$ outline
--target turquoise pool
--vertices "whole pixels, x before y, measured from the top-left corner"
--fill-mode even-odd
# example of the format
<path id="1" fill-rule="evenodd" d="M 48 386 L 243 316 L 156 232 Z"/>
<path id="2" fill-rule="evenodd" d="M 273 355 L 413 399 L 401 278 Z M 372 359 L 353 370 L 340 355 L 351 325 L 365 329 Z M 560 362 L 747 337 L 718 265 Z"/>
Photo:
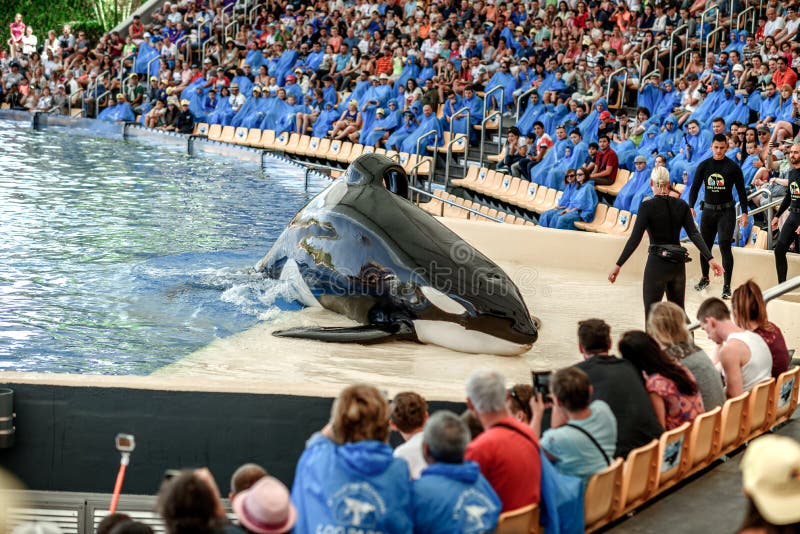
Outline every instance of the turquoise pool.
<path id="1" fill-rule="evenodd" d="M 281 163 L 260 173 L 256 166 L 220 158 L 194 158 L 173 152 L 120 141 L 73 136 L 68 133 L 0 127 L 0 231 L 0 370 L 116 374 L 146 374 L 218 338 L 236 333 L 278 312 L 283 290 L 280 285 L 249 274 L 249 268 L 262 257 L 294 213 L 325 184 L 313 181 L 309 191 L 304 191 L 302 170 Z"/>

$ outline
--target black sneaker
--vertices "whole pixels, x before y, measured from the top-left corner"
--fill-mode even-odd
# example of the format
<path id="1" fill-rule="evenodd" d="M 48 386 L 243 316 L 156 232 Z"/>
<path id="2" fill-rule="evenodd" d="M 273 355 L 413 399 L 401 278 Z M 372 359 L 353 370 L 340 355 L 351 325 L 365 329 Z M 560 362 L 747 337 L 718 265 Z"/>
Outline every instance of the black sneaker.
<path id="1" fill-rule="evenodd" d="M 701 278 L 699 282 L 693 288 L 697 291 L 701 291 L 708 287 L 710 284 L 710 282 L 708 278 Z"/>
<path id="2" fill-rule="evenodd" d="M 724 286 L 722 292 L 721 298 L 724 300 L 727 300 L 731 298 L 731 290 L 729 286 Z"/>

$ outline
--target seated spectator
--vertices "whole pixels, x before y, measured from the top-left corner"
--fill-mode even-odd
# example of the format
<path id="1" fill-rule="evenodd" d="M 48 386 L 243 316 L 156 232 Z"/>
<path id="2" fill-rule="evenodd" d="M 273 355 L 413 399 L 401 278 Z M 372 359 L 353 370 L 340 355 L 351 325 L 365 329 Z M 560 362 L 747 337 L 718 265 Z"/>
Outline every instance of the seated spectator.
<path id="1" fill-rule="evenodd" d="M 392 409 L 390 421 L 390 428 L 400 433 L 405 442 L 394 450 L 394 456 L 403 459 L 408 463 L 411 479 L 417 479 L 427 464 L 422 449 L 423 437 L 422 433 L 425 423 L 428 417 L 427 404 L 424 398 L 415 392 L 403 392 L 397 394 L 392 401 Z"/>
<path id="2" fill-rule="evenodd" d="M 509 388 L 506 398 L 506 406 L 510 414 L 519 421 L 526 424 L 530 423 L 532 415 L 530 405 L 530 401 L 533 395 L 533 389 L 531 385 L 525 384 L 517 384 Z"/>
<path id="3" fill-rule="evenodd" d="M 232 501 L 236 495 L 250 488 L 259 480 L 267 475 L 266 470 L 259 465 L 252 463 L 246 463 L 236 469 L 231 478 L 230 485 L 230 491 L 228 498 Z"/>
<path id="4" fill-rule="evenodd" d="M 118 524 L 110 531 L 110 534 L 153 534 L 153 529 L 147 524 L 138 521 L 128 520 L 130 521 L 125 521 Z"/>
<path id="5" fill-rule="evenodd" d="M 779 327 L 768 320 L 766 307 L 760 287 L 753 280 L 748 280 L 734 291 L 731 303 L 734 321 L 739 327 L 756 333 L 766 342 L 772 356 L 772 368 L 771 375 L 776 378 L 782 373 L 788 370 L 790 362 L 790 357 L 784 337 Z"/>
<path id="6" fill-rule="evenodd" d="M 659 437 L 663 431 L 663 427 L 656 416 L 646 390 L 641 372 L 629 361 L 609 354 L 611 347 L 610 327 L 602 319 L 590 319 L 579 322 L 578 329 L 579 349 L 585 360 L 575 365 L 587 374 L 593 389 L 592 400 L 603 400 L 608 404 L 617 421 L 617 445 L 615 456 L 625 457 L 632 449 L 642 446 Z M 551 426 L 558 427 L 562 423 L 554 419 Z"/>
<path id="7" fill-rule="evenodd" d="M 609 137 L 603 135 L 598 138 L 599 151 L 597 153 L 595 161 L 595 167 L 592 172 L 589 179 L 594 181 L 596 185 L 611 185 L 615 181 L 619 165 L 617 154 L 610 147 Z"/>
<path id="8" fill-rule="evenodd" d="M 219 492 L 213 478 L 207 469 L 184 470 L 177 476 L 165 481 L 159 492 L 156 507 L 160 516 L 164 521 L 167 534 L 233 533 L 242 531 L 228 524 L 224 508 L 219 497 Z"/>
<path id="9" fill-rule="evenodd" d="M 114 528 L 116 526 L 124 522 L 132 521 L 132 518 L 127 514 L 116 512 L 105 516 L 101 521 L 96 528 L 95 534 L 109 534 Z"/>
<path id="10" fill-rule="evenodd" d="M 610 465 L 617 446 L 617 422 L 608 404 L 601 400 L 590 401 L 592 394 L 592 387 L 587 374 L 576 367 L 568 367 L 553 374 L 550 379 L 551 399 L 544 399 L 540 392 L 530 402 L 533 417 L 531 423 L 534 433 L 538 436 L 541 432 L 541 424 L 546 402 L 552 400 L 554 412 L 553 419 L 558 422 L 567 421 L 559 427 L 552 427 L 545 431 L 541 438 L 541 446 L 545 453 L 559 471 L 565 474 L 581 477 L 587 480 Z"/>
<path id="11" fill-rule="evenodd" d="M 491 532 L 495 528 L 502 504 L 476 463 L 464 460 L 464 452 L 470 440 L 470 434 L 466 424 L 454 413 L 444 410 L 434 413 L 425 425 L 423 447 L 425 457 L 430 466 L 423 471 L 421 478 L 413 482 L 413 504 L 414 532 L 434 534 L 448 532 Z"/>
<path id="12" fill-rule="evenodd" d="M 800 529 L 800 465 L 800 444 L 792 438 L 775 435 L 766 435 L 755 440 L 747 448 L 740 463 L 743 490 L 748 499 L 748 509 L 742 526 L 738 532 L 744 534 L 797 533 Z"/>
<path id="13" fill-rule="evenodd" d="M 471 441 L 477 438 L 484 430 L 479 419 L 477 417 L 473 411 L 467 409 L 461 413 L 460 418 L 467 426 L 470 432 Z"/>
<path id="14" fill-rule="evenodd" d="M 506 143 L 503 146 L 500 159 L 497 164 L 496 170 L 506 173 L 511 173 L 511 166 L 522 160 L 525 156 L 527 148 L 526 139 L 522 138 L 520 131 L 517 127 L 513 126 L 508 131 Z"/>
<path id="15" fill-rule="evenodd" d="M 465 458 L 478 464 L 482 473 L 494 489 L 503 504 L 503 512 L 540 502 L 540 487 L 541 467 L 538 442 L 529 426 L 521 423 L 510 415 L 505 404 L 505 378 L 495 371 L 479 370 L 472 373 L 466 384 L 468 408 L 475 413 L 485 430 L 468 445 Z"/>
<path id="16" fill-rule="evenodd" d="M 667 301 L 662 301 L 651 306 L 650 313 L 647 320 L 647 331 L 659 344 L 666 354 L 686 367 L 692 374 L 702 395 L 704 410 L 709 411 L 718 406 L 722 406 L 725 401 L 725 393 L 720 374 L 705 351 L 695 345 L 691 336 L 686 326 L 687 318 L 684 310 L 674 303 Z"/>
<path id="17" fill-rule="evenodd" d="M 752 389 L 756 384 L 771 377 L 772 363 L 772 356 L 766 342 L 757 334 L 737 326 L 731 319 L 731 315 L 723 300 L 716 298 L 709 298 L 702 303 L 697 313 L 697 318 L 703 329 L 712 341 L 720 345 L 717 356 L 726 380 L 726 394 L 729 399 Z"/>
<path id="18" fill-rule="evenodd" d="M 323 430 L 310 438 L 297 464 L 291 500 L 299 512 L 295 528 L 298 533 L 345 531 L 352 527 L 392 533 L 411 531 L 411 481 L 406 461 L 392 456 L 392 450 L 386 442 L 389 431 L 389 407 L 381 394 L 374 386 L 356 385 L 344 389 L 334 403 L 331 420 Z"/>
<path id="19" fill-rule="evenodd" d="M 285 485 L 276 478 L 269 476 L 264 476 L 255 482 L 253 486 L 241 492 L 232 500 L 232 507 L 241 526 L 246 532 L 257 534 L 274 534 L 287 533 L 291 531 L 297 519 L 297 511 L 291 502 L 289 492 Z"/>
<path id="20" fill-rule="evenodd" d="M 181 133 L 187 134 L 192 133 L 194 126 L 194 118 L 190 110 L 190 102 L 186 99 L 180 100 L 181 107 L 180 111 L 177 115 L 172 124 L 172 127 L 167 129 L 171 129 Z"/>
<path id="21" fill-rule="evenodd" d="M 701 394 L 693 376 L 685 367 L 665 354 L 654 339 L 643 331 L 630 331 L 625 333 L 619 343 L 619 350 L 624 359 L 631 362 L 646 378 L 645 384 L 656 415 L 660 424 L 667 430 L 671 430 L 686 422 L 690 422 L 705 411 Z"/>

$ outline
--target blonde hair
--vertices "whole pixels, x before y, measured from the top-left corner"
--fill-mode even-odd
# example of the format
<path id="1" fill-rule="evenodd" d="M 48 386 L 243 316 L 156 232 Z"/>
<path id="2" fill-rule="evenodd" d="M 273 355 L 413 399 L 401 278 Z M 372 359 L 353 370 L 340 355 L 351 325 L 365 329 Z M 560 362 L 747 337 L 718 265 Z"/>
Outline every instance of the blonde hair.
<path id="1" fill-rule="evenodd" d="M 332 418 L 333 430 L 336 441 L 341 444 L 369 440 L 386 441 L 389 433 L 389 409 L 387 401 L 381 393 L 374 387 L 362 384 L 350 386 L 344 389 L 334 403 L 332 410 Z"/>
<path id="2" fill-rule="evenodd" d="M 690 342 L 690 338 L 686 323 L 687 317 L 683 309 L 674 303 L 667 301 L 652 304 L 647 321 L 647 332 L 663 347 L 668 347 L 682 343 Z"/>
<path id="3" fill-rule="evenodd" d="M 664 167 L 655 167 L 651 173 L 650 180 L 654 187 L 660 189 L 667 187 L 670 183 L 670 175 L 668 169 Z"/>

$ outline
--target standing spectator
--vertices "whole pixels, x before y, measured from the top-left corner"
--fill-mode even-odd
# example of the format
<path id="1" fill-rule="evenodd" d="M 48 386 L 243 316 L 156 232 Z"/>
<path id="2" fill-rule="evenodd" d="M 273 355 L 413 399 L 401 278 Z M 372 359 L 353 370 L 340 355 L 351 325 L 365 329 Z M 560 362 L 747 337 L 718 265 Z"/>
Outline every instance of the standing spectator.
<path id="1" fill-rule="evenodd" d="M 464 460 L 464 452 L 470 440 L 470 433 L 466 424 L 454 413 L 443 410 L 432 415 L 425 426 L 424 433 L 423 450 L 430 467 L 424 470 L 421 478 L 413 482 L 414 522 L 414 532 L 421 534 L 434 534 L 448 532 L 491 532 L 495 528 L 502 504 L 475 462 Z"/>
<path id="2" fill-rule="evenodd" d="M 720 345 L 717 356 L 726 379 L 726 396 L 732 398 L 752 389 L 756 384 L 771 377 L 772 357 L 766 342 L 757 334 L 743 329 L 732 322 L 729 310 L 723 301 L 717 298 L 709 298 L 702 303 L 697 313 L 697 318 L 703 329 L 712 341 Z"/>
<path id="3" fill-rule="evenodd" d="M 394 450 L 394 456 L 403 459 L 408 463 L 411 479 L 417 479 L 427 464 L 422 448 L 424 426 L 428 417 L 427 404 L 424 398 L 415 392 L 400 392 L 394 398 L 391 405 L 392 409 L 390 421 L 390 427 L 401 434 L 405 442 Z"/>
<path id="4" fill-rule="evenodd" d="M 734 322 L 741 328 L 754 332 L 763 338 L 769 348 L 772 358 L 772 368 L 771 375 L 776 378 L 782 373 L 788 370 L 790 362 L 790 357 L 784 337 L 779 327 L 768 320 L 766 307 L 760 287 L 753 280 L 748 280 L 734 291 L 731 303 Z"/>
<path id="5" fill-rule="evenodd" d="M 587 373 L 593 389 L 592 400 L 604 400 L 609 406 L 617 421 L 618 428 L 616 456 L 626 457 L 631 450 L 646 444 L 661 435 L 663 428 L 656 416 L 644 385 L 642 375 L 630 361 L 608 354 L 611 348 L 610 326 L 601 319 L 590 319 L 579 322 L 578 329 L 579 349 L 585 360 L 575 366 Z M 564 422 L 555 417 L 551 425 L 555 427 L 559 426 Z"/>
<path id="6" fill-rule="evenodd" d="M 481 473 L 485 476 L 501 500 L 504 512 L 540 502 L 540 491 L 541 465 L 538 442 L 529 426 L 521 423 L 509 414 L 505 404 L 505 378 L 497 372 L 483 370 L 479 370 L 472 373 L 466 384 L 468 408 L 475 413 L 485 430 L 469 444 L 464 458 L 476 462 L 480 467 Z"/>
<path id="7" fill-rule="evenodd" d="M 625 333 L 619 343 L 620 353 L 624 359 L 631 362 L 646 378 L 646 387 L 656 415 L 661 425 L 667 430 L 671 430 L 686 422 L 690 422 L 705 411 L 699 389 L 691 373 L 682 365 L 665 354 L 654 339 L 643 331 L 630 331 Z"/>
<path id="8" fill-rule="evenodd" d="M 599 150 L 596 155 L 595 160 L 595 166 L 591 174 L 589 179 L 594 181 L 596 185 L 610 185 L 614 183 L 619 166 L 618 158 L 616 153 L 610 146 L 609 138 L 604 135 L 598 138 L 598 142 Z"/>
<path id="9" fill-rule="evenodd" d="M 647 332 L 656 340 L 667 355 L 684 365 L 692 374 L 700 390 L 705 410 L 709 411 L 725 403 L 725 393 L 720 374 L 705 351 L 695 345 L 686 326 L 687 318 L 682 308 L 670 301 L 656 303 L 652 306 L 647 321 Z"/>
<path id="10" fill-rule="evenodd" d="M 590 401 L 592 394 L 592 387 L 587 374 L 576 367 L 569 367 L 558 371 L 551 376 L 549 384 L 556 421 L 566 421 L 563 425 L 546 430 L 541 438 L 541 446 L 545 453 L 559 471 L 565 474 L 581 477 L 587 480 L 610 465 L 617 446 L 617 422 L 608 404 L 601 400 Z M 541 425 L 546 400 L 539 392 L 529 401 L 533 417 L 531 423 L 534 433 L 538 436 L 541 432 Z"/>
<path id="11" fill-rule="evenodd" d="M 289 491 L 282 482 L 272 476 L 264 476 L 254 483 L 252 487 L 241 492 L 232 500 L 232 507 L 241 526 L 246 532 L 256 534 L 279 534 L 291 532 L 294 525 L 297 520 L 297 511 L 291 502 Z"/>
<path id="12" fill-rule="evenodd" d="M 411 482 L 406 461 L 392 456 L 392 450 L 386 443 L 389 431 L 388 405 L 378 389 L 364 385 L 355 385 L 344 389 L 333 404 L 332 419 L 324 429 L 310 438 L 297 465 L 291 497 L 299 515 L 295 530 L 299 534 L 330 531 L 347 531 L 351 527 L 391 533 L 410 532 L 412 528 L 411 517 Z"/>
<path id="13" fill-rule="evenodd" d="M 17 13 L 9 26 L 10 28 L 10 38 L 7 43 L 10 49 L 10 55 L 12 59 L 18 59 L 21 53 L 23 35 L 25 35 L 25 25 L 21 14 Z"/>

